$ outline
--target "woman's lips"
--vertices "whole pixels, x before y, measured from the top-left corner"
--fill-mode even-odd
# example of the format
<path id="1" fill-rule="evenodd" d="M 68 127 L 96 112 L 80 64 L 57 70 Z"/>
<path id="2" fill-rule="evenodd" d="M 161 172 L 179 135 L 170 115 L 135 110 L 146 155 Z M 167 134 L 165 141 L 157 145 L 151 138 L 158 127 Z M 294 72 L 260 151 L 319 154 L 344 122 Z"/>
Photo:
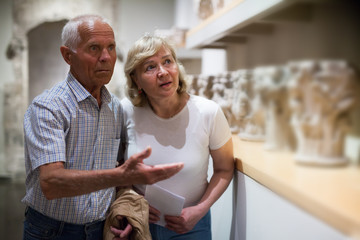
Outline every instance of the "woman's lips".
<path id="1" fill-rule="evenodd" d="M 171 84 L 171 82 L 166 82 L 159 85 L 162 87 L 167 86 Z"/>

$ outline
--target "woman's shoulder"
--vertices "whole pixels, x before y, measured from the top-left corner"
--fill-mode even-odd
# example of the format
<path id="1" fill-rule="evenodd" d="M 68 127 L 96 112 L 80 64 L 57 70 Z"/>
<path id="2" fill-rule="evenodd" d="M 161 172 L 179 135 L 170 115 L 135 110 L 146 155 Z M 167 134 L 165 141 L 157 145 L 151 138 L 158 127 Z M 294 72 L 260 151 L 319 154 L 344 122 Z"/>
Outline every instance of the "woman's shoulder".
<path id="1" fill-rule="evenodd" d="M 130 100 L 126 97 L 125 97 L 121 99 L 120 102 L 125 112 L 125 110 L 130 110 L 134 108 L 134 106 Z"/>
<path id="2" fill-rule="evenodd" d="M 203 110 L 212 111 L 210 112 L 216 111 L 219 107 L 219 105 L 214 101 L 210 99 L 208 99 L 204 97 L 196 95 L 190 95 L 190 101 L 198 108 Z"/>
<path id="3" fill-rule="evenodd" d="M 134 106 L 130 99 L 128 97 L 124 97 L 120 102 L 123 110 L 124 115 L 129 118 L 132 118 L 135 114 L 140 115 L 138 114 L 143 115 L 145 111 L 143 111 L 144 109 L 144 107 L 138 107 Z"/>

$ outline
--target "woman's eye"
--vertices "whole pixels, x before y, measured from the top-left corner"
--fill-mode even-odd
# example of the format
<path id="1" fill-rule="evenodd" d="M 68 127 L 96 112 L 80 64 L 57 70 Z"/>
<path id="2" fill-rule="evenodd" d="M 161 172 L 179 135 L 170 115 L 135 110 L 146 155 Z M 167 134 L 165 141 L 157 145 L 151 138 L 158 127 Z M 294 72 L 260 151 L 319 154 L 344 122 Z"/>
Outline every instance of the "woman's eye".
<path id="1" fill-rule="evenodd" d="M 156 67 L 154 65 L 150 65 L 146 67 L 146 71 L 149 71 L 154 69 Z"/>
<path id="2" fill-rule="evenodd" d="M 166 59 L 165 62 L 165 64 L 170 64 L 172 61 L 170 59 Z"/>

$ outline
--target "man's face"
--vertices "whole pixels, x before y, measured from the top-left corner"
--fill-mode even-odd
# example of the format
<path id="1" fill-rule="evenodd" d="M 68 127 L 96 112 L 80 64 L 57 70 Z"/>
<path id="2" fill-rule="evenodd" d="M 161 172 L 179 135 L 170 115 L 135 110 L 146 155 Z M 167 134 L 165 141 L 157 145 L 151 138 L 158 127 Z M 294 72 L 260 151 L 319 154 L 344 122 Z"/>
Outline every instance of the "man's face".
<path id="1" fill-rule="evenodd" d="M 116 60 L 116 55 L 114 34 L 112 29 L 108 24 L 98 21 L 91 25 L 83 24 L 79 26 L 79 30 L 81 41 L 77 47 L 75 52 L 71 53 L 70 64 L 70 71 L 79 82 L 91 93 L 100 89 L 101 87 L 109 82 L 113 73 L 114 67 Z"/>

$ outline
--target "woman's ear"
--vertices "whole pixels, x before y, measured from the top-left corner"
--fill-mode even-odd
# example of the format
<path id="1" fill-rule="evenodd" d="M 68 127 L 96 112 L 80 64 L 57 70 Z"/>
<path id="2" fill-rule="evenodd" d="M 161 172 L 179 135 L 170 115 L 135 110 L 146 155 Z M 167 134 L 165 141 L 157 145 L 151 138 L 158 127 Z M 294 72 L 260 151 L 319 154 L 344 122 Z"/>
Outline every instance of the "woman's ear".
<path id="1" fill-rule="evenodd" d="M 71 56 L 73 53 L 69 48 L 65 46 L 61 46 L 60 49 L 62 55 L 64 60 L 66 60 L 64 61 L 70 65 L 71 61 Z"/>
<path id="2" fill-rule="evenodd" d="M 131 75 L 130 73 L 130 76 L 132 80 L 139 89 L 141 89 L 141 86 L 140 88 L 139 84 L 137 80 L 137 78 L 135 74 L 136 73 L 132 73 Z"/>

